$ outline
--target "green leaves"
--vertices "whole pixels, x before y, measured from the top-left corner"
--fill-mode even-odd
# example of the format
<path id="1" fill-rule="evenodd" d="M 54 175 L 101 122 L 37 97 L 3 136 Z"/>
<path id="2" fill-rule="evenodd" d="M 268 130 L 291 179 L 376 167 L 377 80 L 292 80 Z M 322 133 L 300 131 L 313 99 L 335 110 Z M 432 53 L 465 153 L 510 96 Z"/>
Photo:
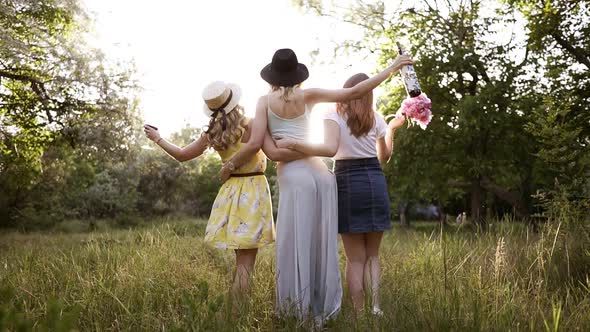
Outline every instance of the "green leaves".
<path id="1" fill-rule="evenodd" d="M 26 193 L 42 181 L 43 163 L 42 159 L 51 145 L 58 144 L 60 148 L 70 147 L 85 158 L 125 160 L 134 139 L 133 128 L 137 120 L 136 84 L 132 77 L 133 67 L 127 64 L 114 65 L 98 50 L 93 49 L 85 43 L 84 38 L 88 24 L 86 15 L 75 0 L 42 0 L 38 1 L 6 0 L 0 2 L 0 98 L 0 189 L 7 199 L 0 203 L 0 215 L 14 218 L 27 208 Z"/>
<path id="2" fill-rule="evenodd" d="M 409 5 L 390 6 L 388 12 L 373 15 L 372 19 L 382 19 L 383 24 L 365 28 L 366 44 L 378 50 L 379 62 L 383 67 L 397 55 L 391 46 L 398 40 L 406 41 L 416 63 L 415 67 L 422 87 L 432 100 L 433 120 L 426 131 L 404 128 L 396 132 L 394 154 L 386 169 L 393 199 L 397 202 L 401 200 L 432 202 L 470 201 L 471 215 L 477 216 L 484 207 L 483 198 L 488 191 L 487 206 L 500 212 L 507 202 L 525 218 L 530 208 L 530 194 L 548 183 L 547 174 L 541 171 L 543 162 L 535 154 L 540 148 L 540 141 L 526 128 L 527 123 L 534 122 L 543 101 L 540 96 L 547 94 L 541 59 L 544 55 L 535 53 L 535 48 L 525 37 L 521 28 L 539 23 L 529 16 L 524 22 L 517 8 L 523 8 L 536 13 L 538 2 L 440 1 L 423 1 Z M 567 1 L 551 1 L 544 14 L 561 27 L 566 23 L 554 17 L 569 17 L 572 21 L 581 14 L 579 8 L 586 6 L 581 4 L 573 15 L 565 12 L 569 5 Z M 387 101 L 381 103 L 380 111 L 389 114 L 395 112 L 405 95 L 401 87 L 395 83 L 387 86 Z M 556 67 L 553 76 L 558 77 L 563 75 L 562 67 Z M 360 14 L 355 17 L 357 21 L 363 19 Z M 577 31 L 572 25 L 568 32 Z M 568 137 L 572 140 L 577 130 Z M 555 62 L 549 58 L 549 65 Z"/>
<path id="3" fill-rule="evenodd" d="M 535 55 L 540 59 L 542 77 L 548 84 L 531 84 L 531 90 L 537 92 L 540 106 L 532 108 L 533 115 L 525 128 L 539 142 L 540 148 L 535 154 L 546 166 L 545 171 L 551 179 L 545 188 L 545 192 L 555 199 L 553 205 L 551 199 L 543 204 L 551 210 L 558 209 L 565 191 L 574 205 L 590 205 L 590 143 L 590 39 L 590 1 L 511 1 L 510 3 L 517 7 L 527 19 L 528 37 L 527 43 Z"/>

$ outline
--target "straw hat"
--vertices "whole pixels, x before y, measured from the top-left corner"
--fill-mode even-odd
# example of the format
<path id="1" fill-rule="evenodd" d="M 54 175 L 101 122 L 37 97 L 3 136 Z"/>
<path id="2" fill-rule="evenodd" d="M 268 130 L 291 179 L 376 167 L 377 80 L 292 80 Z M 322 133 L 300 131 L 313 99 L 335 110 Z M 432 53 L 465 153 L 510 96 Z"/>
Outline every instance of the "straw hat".
<path id="1" fill-rule="evenodd" d="M 288 87 L 289 86 L 293 86 L 302 82 L 310 76 L 307 67 L 303 64 L 299 63 L 296 55 L 294 51 L 290 49 L 279 49 L 273 54 L 272 62 L 263 68 L 260 74 L 263 79 L 271 85 Z"/>
<path id="2" fill-rule="evenodd" d="M 203 111 L 209 118 L 217 111 L 223 110 L 227 114 L 235 109 L 239 102 L 242 93 L 241 89 L 237 84 L 227 83 L 220 81 L 215 81 L 206 86 L 203 90 L 202 97 L 205 103 Z"/>

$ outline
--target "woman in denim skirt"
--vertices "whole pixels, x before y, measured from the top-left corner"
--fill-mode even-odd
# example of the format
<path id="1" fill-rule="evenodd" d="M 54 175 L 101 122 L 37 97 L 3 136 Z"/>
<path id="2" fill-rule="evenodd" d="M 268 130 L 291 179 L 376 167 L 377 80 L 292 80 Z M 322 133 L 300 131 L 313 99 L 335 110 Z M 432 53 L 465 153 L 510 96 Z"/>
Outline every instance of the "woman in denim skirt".
<path id="1" fill-rule="evenodd" d="M 380 274 L 379 249 L 384 230 L 390 229 L 390 204 L 387 185 L 381 166 L 389 160 L 393 149 L 393 138 L 395 130 L 404 124 L 404 117 L 394 118 L 388 125 L 381 115 L 373 110 L 373 96 L 370 92 L 360 98 L 337 104 L 336 109 L 326 112 L 324 116 L 326 129 L 333 131 L 332 139 L 321 144 L 313 144 L 291 139 L 277 141 L 277 146 L 289 148 L 309 155 L 332 156 L 336 160 L 334 169 L 338 188 L 338 226 L 344 246 L 347 259 L 346 264 L 346 276 L 348 289 L 356 311 L 363 311 L 365 292 L 370 293 L 371 303 L 371 312 L 377 315 L 382 315 L 378 294 Z M 351 76 L 344 84 L 344 88 L 350 88 L 369 78 L 365 73 Z"/>

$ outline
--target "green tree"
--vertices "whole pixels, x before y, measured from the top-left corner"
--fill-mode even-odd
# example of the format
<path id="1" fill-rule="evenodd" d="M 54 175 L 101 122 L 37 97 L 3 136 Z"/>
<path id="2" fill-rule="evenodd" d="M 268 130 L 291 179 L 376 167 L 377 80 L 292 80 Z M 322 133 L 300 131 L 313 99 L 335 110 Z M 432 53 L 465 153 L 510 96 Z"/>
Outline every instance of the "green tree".
<path id="1" fill-rule="evenodd" d="M 29 191 L 40 182 L 42 170 L 43 156 L 50 145 L 66 142 L 82 156 L 108 158 L 116 154 L 120 157 L 129 151 L 133 143 L 133 125 L 136 118 L 136 85 L 132 77 L 133 67 L 112 64 L 101 52 L 88 46 L 83 37 L 91 22 L 77 2 L 72 0 L 42 0 L 36 1 L 14 0 L 1 0 L 0 5 L 0 108 L 0 211 L 0 225 L 10 223 L 28 203 L 27 198 Z"/>
<path id="2" fill-rule="evenodd" d="M 390 175 L 392 196 L 400 200 L 426 201 L 444 205 L 462 192 L 468 195 L 472 219 L 481 222 L 485 206 L 508 204 L 517 215 L 526 218 L 530 213 L 530 196 L 536 189 L 536 169 L 541 167 L 533 155 L 538 148 L 531 134 L 524 130 L 534 105 L 526 104 L 522 99 L 529 54 L 525 44 L 514 31 L 519 28 L 513 9 L 505 5 L 485 1 L 425 1 L 397 5 L 380 1 L 373 3 L 360 2 L 348 8 L 322 6 L 319 1 L 302 1 L 298 3 L 320 14 L 334 16 L 362 27 L 365 32 L 365 40 L 346 44 L 361 51 L 376 53 L 383 66 L 397 55 L 396 41 L 409 41 L 410 48 L 423 89 L 432 100 L 434 119 L 426 131 L 414 128 L 396 132 L 396 146 L 392 161 L 385 171 Z M 405 95 L 398 83 L 388 85 L 389 96 L 381 110 L 387 114 L 396 111 Z"/>
<path id="3" fill-rule="evenodd" d="M 221 184 L 217 176 L 221 163 L 217 154 L 212 151 L 206 151 L 204 155 L 196 159 L 184 163 L 180 163 L 167 155 L 160 148 L 142 151 L 137 160 L 140 176 L 138 190 L 140 194 L 138 205 L 140 211 L 145 215 L 182 214 L 203 217 L 208 216 L 219 188 Z M 177 133 L 171 135 L 170 140 L 180 146 L 186 146 L 200 135 L 200 129 L 187 126 Z"/>
<path id="4" fill-rule="evenodd" d="M 564 0 L 544 1 L 512 1 L 507 1 L 516 7 L 527 20 L 527 45 L 537 60 L 536 65 L 541 69 L 540 82 L 531 86 L 531 94 L 539 100 L 539 107 L 534 109 L 534 115 L 527 127 L 542 146 L 537 155 L 548 165 L 546 171 L 554 182 L 548 184 L 547 191 L 553 196 L 559 196 L 564 190 L 569 201 L 582 204 L 582 208 L 586 209 L 590 207 L 590 34 L 590 1 L 568 1 Z"/>

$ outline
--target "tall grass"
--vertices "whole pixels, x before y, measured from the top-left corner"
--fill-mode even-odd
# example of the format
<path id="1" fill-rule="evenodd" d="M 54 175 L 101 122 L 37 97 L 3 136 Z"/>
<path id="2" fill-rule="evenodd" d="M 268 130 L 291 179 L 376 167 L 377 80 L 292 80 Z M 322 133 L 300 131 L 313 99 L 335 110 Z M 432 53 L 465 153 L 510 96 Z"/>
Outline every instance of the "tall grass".
<path id="1" fill-rule="evenodd" d="M 149 224 L 146 228 L 131 230 L 106 230 L 90 233 L 23 234 L 13 233 L 0 235 L 0 330 L 28 330 L 137 331 L 176 330 L 199 331 L 281 331 L 306 329 L 293 320 L 276 318 L 274 310 L 274 246 L 260 251 L 253 277 L 254 285 L 249 300 L 238 307 L 230 305 L 227 296 L 234 264 L 233 252 L 208 249 L 202 242 L 205 222 L 198 219 Z M 345 302 L 341 314 L 325 328 L 337 331 L 395 330 L 400 331 L 451 331 L 461 330 L 484 331 L 565 331 L 590 331 L 590 238 L 587 229 L 566 230 L 559 224 L 545 225 L 541 233 L 533 234 L 520 224 L 496 221 L 484 232 L 424 224 L 412 230 L 395 229 L 385 235 L 382 247 L 382 307 L 385 313 L 382 318 L 368 315 L 355 318 L 350 302 Z"/>

